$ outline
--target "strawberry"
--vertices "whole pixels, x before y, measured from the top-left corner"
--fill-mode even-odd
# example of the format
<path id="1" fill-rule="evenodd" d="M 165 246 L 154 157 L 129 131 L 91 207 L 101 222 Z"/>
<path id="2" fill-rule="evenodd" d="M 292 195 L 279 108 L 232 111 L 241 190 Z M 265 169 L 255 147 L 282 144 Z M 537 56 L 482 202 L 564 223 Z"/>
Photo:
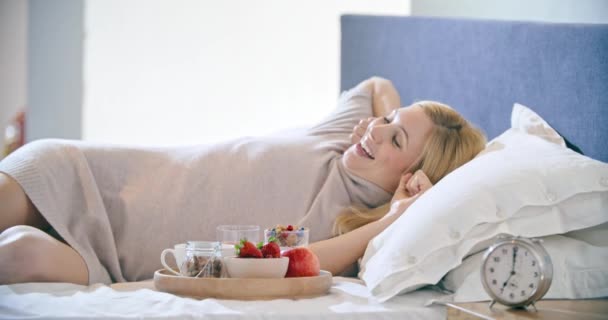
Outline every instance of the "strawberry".
<path id="1" fill-rule="evenodd" d="M 275 242 L 268 242 L 268 243 L 263 246 L 262 245 L 261 252 L 264 258 L 280 258 L 281 254 L 279 245 Z"/>
<path id="2" fill-rule="evenodd" d="M 244 239 L 242 240 L 241 240 L 240 244 L 235 246 L 237 250 L 237 255 L 241 258 L 261 258 L 263 257 L 262 253 L 253 243 Z"/>

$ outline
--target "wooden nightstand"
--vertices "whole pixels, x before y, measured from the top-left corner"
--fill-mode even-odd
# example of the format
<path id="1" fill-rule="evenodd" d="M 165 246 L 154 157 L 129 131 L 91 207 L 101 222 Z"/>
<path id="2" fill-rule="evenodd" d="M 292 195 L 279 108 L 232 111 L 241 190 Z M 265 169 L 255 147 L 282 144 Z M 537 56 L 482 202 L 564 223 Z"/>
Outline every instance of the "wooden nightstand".
<path id="1" fill-rule="evenodd" d="M 593 300 L 544 300 L 536 302 L 537 313 L 532 307 L 526 310 L 522 309 L 509 309 L 501 305 L 495 304 L 492 309 L 488 308 L 490 302 L 464 303 L 447 303 L 447 320 L 469 320 L 486 319 L 491 320 L 522 319 L 581 320 L 589 320 L 608 319 L 608 299 L 595 299 Z"/>

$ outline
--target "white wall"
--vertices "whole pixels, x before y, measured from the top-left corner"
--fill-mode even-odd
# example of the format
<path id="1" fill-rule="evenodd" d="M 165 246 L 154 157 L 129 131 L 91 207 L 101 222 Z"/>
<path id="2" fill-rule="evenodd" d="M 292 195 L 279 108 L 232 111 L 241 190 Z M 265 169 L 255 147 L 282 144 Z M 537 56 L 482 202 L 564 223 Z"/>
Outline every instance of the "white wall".
<path id="1" fill-rule="evenodd" d="M 411 15 L 431 16 L 471 17 L 476 18 L 538 21 L 549 22 L 584 23 L 608 23 L 608 0 L 489 0 L 412 0 L 411 7 Z"/>
<path id="2" fill-rule="evenodd" d="M 409 0 L 226 0 L 220 1 L 172 0 L 100 1 L 87 1 L 85 6 L 84 83 L 83 138 L 92 141 L 153 145 L 175 145 L 216 141 L 239 136 L 264 134 L 283 128 L 306 125 L 317 121 L 334 107 L 339 91 L 339 14 L 344 13 L 409 14 Z"/>
<path id="3" fill-rule="evenodd" d="M 26 40 L 27 26 L 27 2 L 20 0 L 0 0 L 0 158 L 1 160 L 4 148 L 4 129 L 17 111 L 26 106 L 26 64 L 27 44 Z"/>

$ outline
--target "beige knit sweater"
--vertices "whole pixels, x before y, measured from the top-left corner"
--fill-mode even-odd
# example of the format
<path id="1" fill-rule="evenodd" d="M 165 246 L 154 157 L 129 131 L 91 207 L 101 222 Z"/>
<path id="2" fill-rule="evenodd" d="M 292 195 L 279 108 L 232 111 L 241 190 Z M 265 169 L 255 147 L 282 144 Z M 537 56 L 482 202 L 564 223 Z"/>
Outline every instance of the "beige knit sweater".
<path id="1" fill-rule="evenodd" d="M 390 199 L 390 194 L 375 185 L 349 173 L 341 163 L 341 155 L 349 145 L 349 135 L 359 119 L 371 116 L 371 97 L 363 92 L 349 91 L 341 95 L 336 109 L 319 124 L 309 129 L 293 130 L 269 136 L 244 138 L 218 144 L 169 148 L 149 148 L 94 144 L 81 141 L 55 140 L 42 140 L 29 143 L 0 162 L 0 170 L 15 178 L 35 205 L 52 226 L 84 259 L 89 271 L 89 283 L 135 281 L 151 278 L 154 271 L 161 268 L 159 256 L 163 249 L 188 240 L 215 240 L 215 226 L 222 224 L 257 224 L 262 228 L 282 224 L 297 224 L 311 228 L 311 241 L 330 238 L 333 221 L 342 209 L 352 204 L 376 206 Z"/>

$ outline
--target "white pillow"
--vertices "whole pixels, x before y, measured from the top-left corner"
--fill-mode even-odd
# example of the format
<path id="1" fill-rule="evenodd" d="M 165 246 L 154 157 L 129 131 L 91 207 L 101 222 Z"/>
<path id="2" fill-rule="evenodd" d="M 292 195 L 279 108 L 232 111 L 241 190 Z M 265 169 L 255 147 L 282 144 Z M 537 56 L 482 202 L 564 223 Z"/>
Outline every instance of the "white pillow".
<path id="1" fill-rule="evenodd" d="M 414 290 L 428 284 L 435 284 L 449 271 L 459 265 L 464 257 L 470 252 L 487 246 L 489 240 L 501 233 L 533 237 L 564 233 L 597 225 L 608 221 L 608 165 L 581 155 L 558 144 L 553 143 L 524 131 L 529 118 L 516 116 L 511 128 L 488 144 L 489 151 L 464 165 L 447 176 L 419 199 L 395 222 L 369 243 L 361 264 L 360 278 L 364 280 L 374 296 L 382 302 L 398 294 Z M 538 115 L 520 105 L 515 105 L 514 114 Z M 536 121 L 540 125 L 548 127 L 545 121 Z"/>
<path id="2" fill-rule="evenodd" d="M 525 106 L 518 103 L 515 103 L 513 107 L 511 119 L 511 128 L 516 129 L 519 131 L 534 135 L 561 146 L 566 147 L 565 141 L 548 123 L 532 110 Z"/>
<path id="3" fill-rule="evenodd" d="M 550 288 L 544 297 L 550 299 L 588 299 L 608 296 L 608 246 L 595 246 L 583 241 L 560 235 L 544 237 L 542 244 L 552 259 L 554 276 Z M 489 296 L 485 291 L 481 282 L 480 275 L 481 261 L 484 251 L 482 251 L 465 259 L 459 267 L 449 272 L 441 283 L 444 288 L 454 292 L 452 298 L 454 302 L 467 302 L 489 300 Z M 608 235 L 604 232 L 604 238 Z"/>

